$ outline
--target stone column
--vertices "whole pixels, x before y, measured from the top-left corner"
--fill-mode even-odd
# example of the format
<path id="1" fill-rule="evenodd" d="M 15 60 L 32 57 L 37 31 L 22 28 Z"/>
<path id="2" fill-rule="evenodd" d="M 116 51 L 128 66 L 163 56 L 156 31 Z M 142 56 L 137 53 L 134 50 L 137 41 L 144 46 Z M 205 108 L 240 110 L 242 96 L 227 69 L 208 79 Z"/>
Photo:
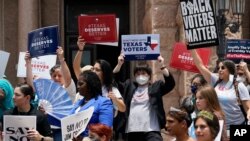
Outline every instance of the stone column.
<path id="1" fill-rule="evenodd" d="M 18 52 L 23 52 L 28 50 L 27 44 L 28 40 L 28 32 L 38 28 L 39 26 L 40 12 L 39 11 L 40 0 L 19 0 L 18 3 L 18 42 Z M 19 79 L 18 81 L 23 83 L 23 79 Z"/>
<path id="2" fill-rule="evenodd" d="M 7 66 L 5 71 L 5 75 L 6 75 L 8 80 L 13 84 L 11 85 L 15 85 L 16 79 L 17 79 L 16 75 L 16 71 L 15 66 L 16 68 L 17 52 L 17 2 L 18 4 L 17 0 L 11 0 L 13 1 L 5 0 L 0 0 L 0 11 L 1 9 L 0 16 L 0 49 L 6 51 L 10 53 L 10 55 Z"/>
<path id="3" fill-rule="evenodd" d="M 19 0 L 18 3 L 18 48 L 19 46 L 18 50 L 21 51 L 27 51 L 27 42 L 28 32 L 35 29 L 39 27 L 39 18 L 40 20 L 39 11 L 39 4 L 40 0 Z"/>
<path id="4" fill-rule="evenodd" d="M 165 60 L 165 62 L 174 77 L 176 82 L 176 86 L 174 90 L 170 93 L 167 95 L 163 97 L 164 105 L 164 106 L 166 113 L 169 111 L 169 107 L 172 106 L 178 107 L 179 105 L 180 98 L 185 94 L 185 75 L 184 71 L 180 71 L 169 67 L 171 55 L 172 55 L 172 48 L 174 44 L 177 40 L 179 40 L 181 28 L 177 23 L 177 15 L 181 13 L 178 12 L 179 2 L 179 0 L 146 0 L 145 9 L 145 15 L 143 23 L 144 25 L 144 32 L 150 34 L 150 33 L 155 34 L 160 34 L 160 40 L 161 54 Z M 160 71 L 160 68 L 155 61 L 152 61 L 151 63 L 153 70 L 153 78 L 154 80 L 162 78 L 162 75 Z M 166 141 L 170 139 L 170 138 L 165 135 L 163 130 L 163 136 Z"/>
<path id="5" fill-rule="evenodd" d="M 3 1 L 4 0 L 0 0 L 0 36 L 3 37 L 3 7 L 4 9 L 3 5 L 4 7 Z M 3 38 L 0 38 L 0 50 L 4 49 L 3 48 Z"/>

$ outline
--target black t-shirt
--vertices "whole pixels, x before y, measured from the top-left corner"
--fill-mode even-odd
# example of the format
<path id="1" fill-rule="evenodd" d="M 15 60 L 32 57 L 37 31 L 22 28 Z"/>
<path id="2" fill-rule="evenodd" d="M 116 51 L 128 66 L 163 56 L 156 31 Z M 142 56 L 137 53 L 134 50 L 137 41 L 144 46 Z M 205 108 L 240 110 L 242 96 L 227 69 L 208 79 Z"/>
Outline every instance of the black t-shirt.
<path id="1" fill-rule="evenodd" d="M 17 107 L 14 107 L 14 109 L 8 110 L 4 112 L 4 115 L 18 115 L 23 116 L 32 115 L 36 115 L 37 117 L 37 131 L 43 136 L 47 136 L 52 137 L 52 131 L 48 122 L 47 117 L 44 113 L 36 109 L 31 105 L 31 108 L 29 112 L 19 112 L 17 109 Z M 3 122 L 3 117 L 2 120 Z"/>

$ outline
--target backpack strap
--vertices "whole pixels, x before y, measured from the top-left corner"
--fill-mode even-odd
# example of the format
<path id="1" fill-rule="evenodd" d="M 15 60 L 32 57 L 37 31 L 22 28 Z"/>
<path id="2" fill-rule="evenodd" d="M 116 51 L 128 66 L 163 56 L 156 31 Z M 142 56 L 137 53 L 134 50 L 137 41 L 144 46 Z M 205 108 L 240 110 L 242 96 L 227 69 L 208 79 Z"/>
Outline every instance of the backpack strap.
<path id="1" fill-rule="evenodd" d="M 233 84 L 234 84 L 234 87 L 237 98 L 237 101 L 239 105 L 242 105 L 239 93 L 238 85 L 238 81 L 235 80 Z"/>

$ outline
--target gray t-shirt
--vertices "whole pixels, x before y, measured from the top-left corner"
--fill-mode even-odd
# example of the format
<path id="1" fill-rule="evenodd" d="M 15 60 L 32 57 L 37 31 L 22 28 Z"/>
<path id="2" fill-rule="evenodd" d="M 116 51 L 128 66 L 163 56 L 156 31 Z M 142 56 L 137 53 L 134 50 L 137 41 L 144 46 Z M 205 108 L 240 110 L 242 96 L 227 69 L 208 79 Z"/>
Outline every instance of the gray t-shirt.
<path id="1" fill-rule="evenodd" d="M 239 106 L 237 101 L 237 97 L 234 86 L 233 81 L 233 75 L 230 75 L 230 78 L 228 82 L 227 83 L 223 82 L 223 81 L 218 84 L 217 85 L 215 88 L 220 104 L 225 114 L 226 122 L 227 129 L 229 129 L 230 125 L 239 125 L 243 123 L 245 119 L 243 114 Z M 238 83 L 239 96 L 241 100 L 250 100 L 249 94 L 247 89 L 245 85 L 242 83 Z M 212 86 L 214 86 L 216 82 L 219 78 L 217 74 L 213 74 L 211 80 Z"/>

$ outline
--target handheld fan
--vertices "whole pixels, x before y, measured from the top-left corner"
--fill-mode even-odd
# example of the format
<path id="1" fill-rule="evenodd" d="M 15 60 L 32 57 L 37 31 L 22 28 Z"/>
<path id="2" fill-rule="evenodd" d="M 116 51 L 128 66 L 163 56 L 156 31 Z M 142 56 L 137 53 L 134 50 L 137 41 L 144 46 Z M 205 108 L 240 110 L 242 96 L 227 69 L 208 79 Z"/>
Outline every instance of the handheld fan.
<path id="1" fill-rule="evenodd" d="M 34 86 L 36 90 L 37 95 L 39 100 L 39 106 L 43 107 L 46 113 L 48 113 L 48 119 L 51 125 L 60 126 L 57 122 L 61 120 L 60 119 L 70 114 L 68 113 L 72 110 L 73 106 L 72 100 L 71 100 L 67 91 L 59 84 L 51 80 L 47 79 L 39 78 L 41 79 L 36 79 L 34 82 Z M 49 117 L 51 116 L 55 118 L 53 118 Z M 58 119 L 58 121 L 54 121 L 57 119 Z"/>

